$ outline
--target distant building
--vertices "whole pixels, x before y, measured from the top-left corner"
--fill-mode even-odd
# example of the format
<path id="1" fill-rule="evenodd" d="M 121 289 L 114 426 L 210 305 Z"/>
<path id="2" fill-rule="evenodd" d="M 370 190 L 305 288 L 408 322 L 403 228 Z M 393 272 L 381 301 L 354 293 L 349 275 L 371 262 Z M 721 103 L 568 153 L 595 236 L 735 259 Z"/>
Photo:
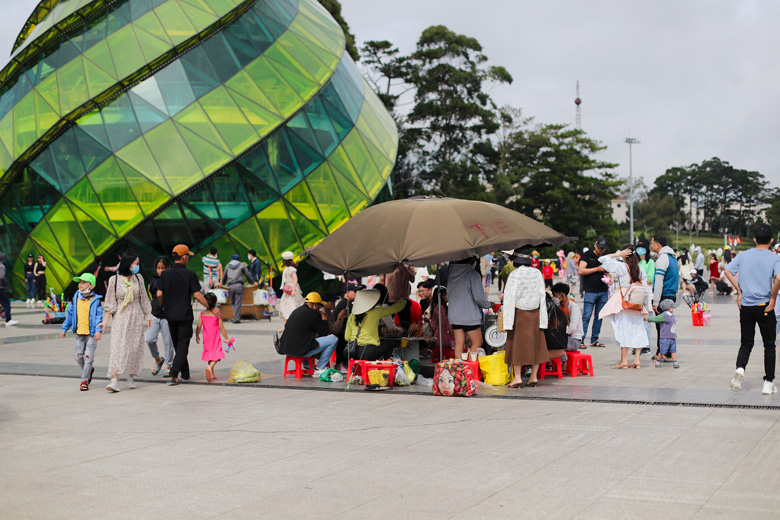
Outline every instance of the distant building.
<path id="1" fill-rule="evenodd" d="M 628 221 L 628 200 L 625 198 L 620 197 L 611 199 L 612 217 L 616 223 L 620 224 L 624 223 Z"/>

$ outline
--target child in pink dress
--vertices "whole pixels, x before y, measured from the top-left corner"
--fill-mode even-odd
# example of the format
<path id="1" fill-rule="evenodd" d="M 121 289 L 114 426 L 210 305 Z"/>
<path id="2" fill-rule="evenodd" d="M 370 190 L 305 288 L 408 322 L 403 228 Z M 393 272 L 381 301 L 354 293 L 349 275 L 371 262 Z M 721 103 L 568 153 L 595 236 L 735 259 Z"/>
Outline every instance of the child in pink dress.
<path id="1" fill-rule="evenodd" d="M 206 378 L 208 382 L 215 380 L 214 369 L 217 363 L 225 357 L 222 347 L 221 335 L 227 342 L 228 338 L 222 319 L 213 313 L 217 303 L 217 296 L 211 293 L 209 293 L 204 296 L 208 304 L 208 309 L 200 314 L 196 331 L 196 343 L 200 343 L 200 334 L 203 330 L 203 347 L 202 360 L 208 362 L 208 366 L 205 370 L 206 374 Z"/>

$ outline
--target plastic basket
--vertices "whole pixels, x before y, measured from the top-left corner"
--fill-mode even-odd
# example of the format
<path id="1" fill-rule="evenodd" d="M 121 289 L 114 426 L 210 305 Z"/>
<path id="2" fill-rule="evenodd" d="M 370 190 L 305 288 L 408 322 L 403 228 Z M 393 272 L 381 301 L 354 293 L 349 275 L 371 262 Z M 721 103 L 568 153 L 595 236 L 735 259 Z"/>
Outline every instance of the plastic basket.
<path id="1" fill-rule="evenodd" d="M 394 386 L 395 375 L 398 365 L 394 363 L 374 362 L 366 362 L 362 368 L 363 370 L 364 380 L 366 384 L 376 384 L 380 386 Z"/>
<path id="2" fill-rule="evenodd" d="M 703 316 L 704 312 L 692 312 L 692 318 L 693 326 L 704 326 Z"/>

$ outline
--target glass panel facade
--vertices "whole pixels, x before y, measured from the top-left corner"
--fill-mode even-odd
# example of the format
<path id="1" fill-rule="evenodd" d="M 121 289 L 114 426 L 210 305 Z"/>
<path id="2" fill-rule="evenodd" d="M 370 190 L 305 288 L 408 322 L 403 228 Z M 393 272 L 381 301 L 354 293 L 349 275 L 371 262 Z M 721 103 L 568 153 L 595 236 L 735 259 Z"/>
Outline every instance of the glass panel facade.
<path id="1" fill-rule="evenodd" d="M 200 254 L 214 245 L 223 257 L 255 248 L 260 258 L 276 269 L 282 250 L 300 251 L 313 245 L 371 203 L 384 186 L 394 163 L 397 135 L 392 121 L 344 51 L 344 36 L 337 24 L 312 0 L 258 0 L 197 47 L 182 51 L 174 60 L 78 120 L 44 147 L 31 164 L 20 163 L 13 183 L 0 186 L 0 244 L 17 259 L 28 252 L 43 251 L 60 259 L 52 271 L 57 291 L 69 288 L 73 274 L 78 274 L 98 254 L 115 254 L 127 246 L 139 251 L 146 271 L 156 255 L 169 253 L 176 243 L 185 243 Z M 36 133 L 60 115 L 62 95 L 91 97 L 128 65 L 114 55 L 126 52 L 111 46 L 121 35 L 130 55 L 140 54 L 145 63 L 158 46 L 189 38 L 207 18 L 236 6 L 239 0 L 133 0 L 115 3 L 102 22 L 95 20 L 75 38 L 42 57 L 32 78 L 25 79 L 27 91 L 7 108 L 12 120 L 0 118 L 0 156 L 14 162 L 25 141 L 18 136 Z M 61 87 L 61 72 L 78 62 L 83 77 Z M 14 277 L 22 276 L 18 260 L 13 265 Z M 189 266 L 199 271 L 200 255 Z"/>

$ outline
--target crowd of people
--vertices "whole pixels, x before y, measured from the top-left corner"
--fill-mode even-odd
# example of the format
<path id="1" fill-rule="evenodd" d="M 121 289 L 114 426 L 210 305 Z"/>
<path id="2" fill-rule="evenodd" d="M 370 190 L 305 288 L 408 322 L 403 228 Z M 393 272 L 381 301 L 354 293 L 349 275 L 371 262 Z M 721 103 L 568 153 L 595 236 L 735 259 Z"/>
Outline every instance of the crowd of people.
<path id="1" fill-rule="evenodd" d="M 655 368 L 667 363 L 678 369 L 675 310 L 680 289 L 695 302 L 707 291 L 735 295 L 740 314 L 741 342 L 731 389 L 740 391 L 757 325 L 765 346 L 764 394 L 774 393 L 775 343 L 778 325 L 775 303 L 780 283 L 780 245 L 772 250 L 773 230 L 764 223 L 755 227 L 755 248 L 737 254 L 726 247 L 722 258 L 712 251 L 706 257 L 699 247 L 678 252 L 669 247 L 664 234 L 623 246 L 610 255 L 606 238 L 600 237 L 580 254 L 559 252 L 553 260 L 544 260 L 530 247 L 452 261 L 420 270 L 403 261 L 393 272 L 362 279 L 331 278 L 333 291 L 302 293 L 293 252 L 282 253 L 281 298 L 277 309 L 285 327 L 280 332 L 280 353 L 318 359 L 312 375 L 319 377 L 335 358 L 337 370 L 346 374 L 349 360 L 377 360 L 390 358 L 397 343 L 382 336 L 390 329 L 405 333 L 418 326 L 424 329 L 422 355 L 447 348 L 455 359 L 475 361 L 482 354 L 484 313 L 503 309 L 503 328 L 507 333 L 505 360 L 514 375 L 509 388 L 536 387 L 538 366 L 558 357 L 565 368 L 568 352 L 606 346 L 600 340 L 602 320 L 610 317 L 620 357 L 613 369 L 639 369 L 641 354 L 650 352 L 655 324 Z M 234 311 L 231 322 L 239 322 L 245 279 L 257 288 L 263 283 L 260 262 L 253 250 L 245 264 L 236 253 L 224 267 L 213 248 L 203 259 L 203 280 L 186 266 L 193 255 L 186 245 L 177 245 L 169 256 L 157 257 L 148 286 L 140 272 L 138 255 L 127 249 L 113 266 L 98 257 L 93 266 L 74 280 L 79 286 L 67 309 L 60 337 L 71 331 L 75 334 L 75 359 L 82 371 L 80 388 L 87 391 L 92 380 L 95 350 L 108 323 L 112 322 L 106 389 L 118 393 L 120 375 L 127 376 L 127 388 L 136 388 L 135 378 L 141 371 L 146 348 L 153 359 L 152 375 L 163 373 L 171 386 L 191 378 L 188 354 L 195 322 L 193 299 L 205 307 L 196 320 L 195 341 L 201 343 L 207 381 L 215 380 L 215 365 L 224 358 L 222 342 L 228 338 L 215 289 L 227 288 Z M 45 287 L 45 259 L 30 255 L 24 267 L 28 302 L 41 296 L 33 293 L 41 276 Z M 0 300 L 8 326 L 12 324 L 3 256 L 0 252 Z M 495 276 L 500 303 L 488 300 Z M 574 296 L 579 285 L 582 308 Z M 701 276 L 707 264 L 708 281 Z M 162 335 L 163 353 L 157 346 Z"/>

